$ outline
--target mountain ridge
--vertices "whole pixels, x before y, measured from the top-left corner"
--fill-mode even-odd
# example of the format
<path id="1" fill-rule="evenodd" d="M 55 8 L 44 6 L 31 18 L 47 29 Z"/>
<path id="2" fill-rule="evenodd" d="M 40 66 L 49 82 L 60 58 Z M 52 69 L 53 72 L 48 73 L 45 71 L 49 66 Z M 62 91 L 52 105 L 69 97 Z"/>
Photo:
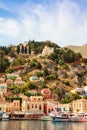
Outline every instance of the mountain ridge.
<path id="1" fill-rule="evenodd" d="M 81 46 L 71 45 L 65 47 L 69 49 L 70 49 L 76 52 L 77 54 L 79 51 L 79 54 L 80 52 L 83 58 L 87 58 L 87 43 Z"/>

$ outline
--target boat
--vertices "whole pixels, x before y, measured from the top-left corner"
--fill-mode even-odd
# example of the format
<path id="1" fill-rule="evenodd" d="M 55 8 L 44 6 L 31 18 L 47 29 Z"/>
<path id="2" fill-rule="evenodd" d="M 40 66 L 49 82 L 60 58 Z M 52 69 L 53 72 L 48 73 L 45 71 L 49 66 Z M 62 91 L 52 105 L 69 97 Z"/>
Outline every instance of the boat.
<path id="1" fill-rule="evenodd" d="M 0 120 L 2 120 L 2 116 L 3 112 L 0 111 Z"/>
<path id="2" fill-rule="evenodd" d="M 61 122 L 70 122 L 71 121 L 68 115 L 68 114 L 63 113 L 59 113 L 51 116 L 52 120 L 53 121 L 58 122 L 56 121 Z"/>
<path id="3" fill-rule="evenodd" d="M 51 117 L 49 116 L 43 116 L 39 119 L 41 119 L 41 121 L 51 121 Z"/>
<path id="4" fill-rule="evenodd" d="M 87 122 L 87 114 L 85 112 L 84 114 L 78 113 L 69 114 L 63 113 L 58 113 L 54 115 L 51 115 L 52 121 L 61 122 Z"/>
<path id="5" fill-rule="evenodd" d="M 3 113 L 2 116 L 2 121 L 7 120 L 9 120 L 9 115 L 7 113 Z"/>
<path id="6" fill-rule="evenodd" d="M 69 117 L 71 122 L 87 122 L 87 114 L 85 113 L 83 114 L 79 113 L 81 114 L 78 113 L 76 114 L 74 114 Z"/>

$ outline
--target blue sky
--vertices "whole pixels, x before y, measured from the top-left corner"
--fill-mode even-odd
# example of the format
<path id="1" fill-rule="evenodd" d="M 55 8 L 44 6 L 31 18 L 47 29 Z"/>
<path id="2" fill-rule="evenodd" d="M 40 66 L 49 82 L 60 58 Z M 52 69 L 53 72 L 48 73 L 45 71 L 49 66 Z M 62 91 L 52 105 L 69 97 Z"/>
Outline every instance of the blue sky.
<path id="1" fill-rule="evenodd" d="M 43 41 L 49 40 L 56 43 L 61 46 L 74 45 L 82 45 L 87 43 L 87 0 L 0 0 L 0 45 L 4 45 L 17 44 L 21 42 L 28 41 L 29 39 L 32 40 L 40 41 L 45 40 Z"/>

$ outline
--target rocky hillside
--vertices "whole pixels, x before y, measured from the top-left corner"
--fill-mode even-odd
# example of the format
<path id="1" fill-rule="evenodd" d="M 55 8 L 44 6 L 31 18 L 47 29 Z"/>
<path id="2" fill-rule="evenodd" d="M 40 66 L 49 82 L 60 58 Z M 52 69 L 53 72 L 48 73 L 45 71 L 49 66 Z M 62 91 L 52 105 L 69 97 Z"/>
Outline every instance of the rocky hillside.
<path id="1" fill-rule="evenodd" d="M 28 92 L 30 90 L 35 89 L 39 92 L 37 93 L 40 94 L 40 91 L 44 88 L 49 88 L 52 92 L 52 98 L 56 100 L 61 100 L 61 102 L 63 98 L 65 103 L 65 99 L 70 101 L 79 97 L 78 95 L 74 95 L 74 98 L 69 92 L 77 87 L 85 87 L 83 86 L 87 85 L 87 61 L 83 59 L 80 53 L 75 53 L 75 52 L 71 50 L 66 48 L 62 48 L 53 43 L 47 42 L 37 42 L 33 41 L 28 43 L 30 51 L 28 54 L 28 51 L 25 51 L 25 46 L 22 46 L 22 50 L 20 54 L 20 45 L 18 48 L 19 51 L 14 50 L 14 46 L 10 47 L 10 50 L 7 54 L 6 51 L 7 53 L 8 48 L 4 48 L 1 50 L 0 51 L 0 60 L 1 58 L 0 67 L 0 71 L 3 76 L 3 72 L 6 75 L 10 73 L 19 73 L 19 76 L 21 76 L 22 80 L 26 82 L 27 83 L 23 86 L 18 87 L 14 85 L 13 86 L 9 86 L 8 89 L 14 93 L 12 94 L 19 93 L 17 94 L 24 93 L 25 95 L 29 95 Z M 10 61 L 8 65 L 7 62 L 9 59 L 10 57 Z M 68 95 L 70 96 L 66 97 L 68 93 Z M 14 81 L 15 83 L 15 79 L 14 77 Z M 7 55 L 5 55 L 6 52 Z M 2 68 L 3 65 L 3 70 Z"/>
<path id="2" fill-rule="evenodd" d="M 76 52 L 77 54 L 77 52 L 82 53 L 80 54 L 84 57 L 82 58 L 87 58 L 87 44 L 86 44 L 82 46 L 68 46 L 66 47 Z"/>

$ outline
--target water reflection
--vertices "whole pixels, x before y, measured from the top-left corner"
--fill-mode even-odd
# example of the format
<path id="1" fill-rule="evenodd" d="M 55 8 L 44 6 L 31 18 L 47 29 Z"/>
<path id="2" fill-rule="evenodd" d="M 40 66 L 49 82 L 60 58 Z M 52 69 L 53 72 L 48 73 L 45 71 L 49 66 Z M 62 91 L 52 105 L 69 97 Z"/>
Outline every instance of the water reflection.
<path id="1" fill-rule="evenodd" d="M 82 123 L 78 122 L 79 123 L 73 122 L 74 123 L 70 122 L 58 122 L 44 121 L 35 121 L 31 120 L 33 121 L 27 120 L 29 121 L 0 121 L 0 130 L 87 130 L 87 122 L 80 122 Z"/>

